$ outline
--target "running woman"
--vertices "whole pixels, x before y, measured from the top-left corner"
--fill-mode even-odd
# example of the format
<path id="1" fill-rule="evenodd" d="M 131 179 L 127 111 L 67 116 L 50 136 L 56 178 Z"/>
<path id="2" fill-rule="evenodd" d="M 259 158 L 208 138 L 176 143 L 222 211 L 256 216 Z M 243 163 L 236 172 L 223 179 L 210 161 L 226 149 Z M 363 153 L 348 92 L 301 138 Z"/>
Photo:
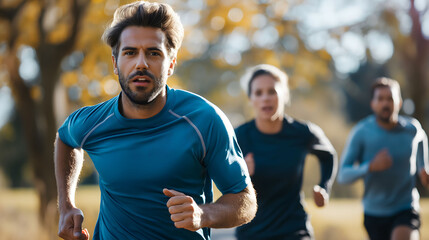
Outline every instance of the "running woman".
<path id="1" fill-rule="evenodd" d="M 258 210 L 253 221 L 236 229 L 236 235 L 239 240 L 256 240 L 313 239 L 313 230 L 303 204 L 304 200 L 301 191 L 303 179 L 304 164 L 307 154 L 313 154 L 318 158 L 321 168 L 321 178 L 319 184 L 314 187 L 314 202 L 319 207 L 323 207 L 328 203 L 329 193 L 336 174 L 337 164 L 337 156 L 335 150 L 321 128 L 314 124 L 309 122 L 298 121 L 284 113 L 284 106 L 289 100 L 288 78 L 286 74 L 274 66 L 264 64 L 250 68 L 244 78 L 248 83 L 247 93 L 253 108 L 255 115 L 254 119 L 240 126 L 236 130 L 237 139 L 242 150 L 257 194 Z"/>

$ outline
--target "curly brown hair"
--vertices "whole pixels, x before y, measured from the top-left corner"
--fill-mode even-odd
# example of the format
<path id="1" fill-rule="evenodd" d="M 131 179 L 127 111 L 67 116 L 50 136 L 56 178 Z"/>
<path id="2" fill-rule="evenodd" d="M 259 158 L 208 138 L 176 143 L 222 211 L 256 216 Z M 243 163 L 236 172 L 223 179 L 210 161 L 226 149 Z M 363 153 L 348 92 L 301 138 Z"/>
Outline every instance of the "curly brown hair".
<path id="1" fill-rule="evenodd" d="M 165 34 L 167 40 L 166 44 L 170 57 L 175 57 L 179 48 L 180 48 L 184 34 L 183 26 L 178 15 L 168 4 L 142 1 L 137 1 L 132 3 L 121 6 L 115 11 L 112 23 L 106 29 L 102 37 L 102 38 L 112 49 L 112 53 L 115 58 L 118 57 L 120 42 L 120 35 L 125 28 L 129 26 L 136 26 L 160 28 Z"/>
<path id="2" fill-rule="evenodd" d="M 391 89 L 393 93 L 399 94 L 397 95 L 400 98 L 398 99 L 402 99 L 401 94 L 400 86 L 398 82 L 398 81 L 395 80 L 390 78 L 384 77 L 380 77 L 376 79 L 375 80 L 371 88 L 371 99 L 373 99 L 375 94 L 375 90 L 379 88 L 382 88 L 387 87 Z"/>

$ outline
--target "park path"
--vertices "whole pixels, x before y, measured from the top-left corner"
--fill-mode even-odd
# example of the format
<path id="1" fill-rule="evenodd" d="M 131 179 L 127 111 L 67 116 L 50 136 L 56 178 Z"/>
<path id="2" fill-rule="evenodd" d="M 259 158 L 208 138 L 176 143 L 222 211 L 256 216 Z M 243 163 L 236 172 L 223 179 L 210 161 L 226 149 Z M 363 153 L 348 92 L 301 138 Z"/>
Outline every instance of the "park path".
<path id="1" fill-rule="evenodd" d="M 233 228 L 231 229 L 212 229 L 212 240 L 236 240 L 234 233 L 235 229 Z"/>

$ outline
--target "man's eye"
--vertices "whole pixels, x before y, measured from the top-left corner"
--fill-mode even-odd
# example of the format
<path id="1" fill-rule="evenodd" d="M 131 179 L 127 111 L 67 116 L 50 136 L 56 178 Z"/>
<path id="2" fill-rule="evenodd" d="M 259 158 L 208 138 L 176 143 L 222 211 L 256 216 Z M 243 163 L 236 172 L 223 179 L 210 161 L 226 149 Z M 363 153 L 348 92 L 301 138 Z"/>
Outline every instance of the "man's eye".
<path id="1" fill-rule="evenodd" d="M 153 56 L 159 56 L 161 55 L 157 52 L 150 52 L 150 55 Z"/>
<path id="2" fill-rule="evenodd" d="M 134 55 L 134 52 L 130 51 L 128 51 L 123 54 L 125 55 Z"/>
<path id="3" fill-rule="evenodd" d="M 273 95 L 277 94 L 277 93 L 275 89 L 271 89 L 267 92 L 271 95 Z"/>

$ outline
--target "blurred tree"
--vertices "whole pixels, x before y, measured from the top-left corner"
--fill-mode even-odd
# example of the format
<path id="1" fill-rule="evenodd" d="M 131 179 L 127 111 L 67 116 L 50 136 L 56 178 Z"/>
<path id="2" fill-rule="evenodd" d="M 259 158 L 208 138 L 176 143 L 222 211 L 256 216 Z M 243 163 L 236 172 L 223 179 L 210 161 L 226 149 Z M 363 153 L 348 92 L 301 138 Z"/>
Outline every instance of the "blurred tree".
<path id="1" fill-rule="evenodd" d="M 325 50 L 313 51 L 307 48 L 305 43 L 301 37 L 295 20 L 289 17 L 289 12 L 295 7 L 300 5 L 303 1 L 260 0 L 240 1 L 236 0 L 226 1 L 202 1 L 194 0 L 187 3 L 201 2 L 180 12 L 186 30 L 184 43 L 181 52 L 185 57 L 185 61 L 175 70 L 182 82 L 191 90 L 207 97 L 222 108 L 232 120 L 233 124 L 237 124 L 250 117 L 250 112 L 246 110 L 247 106 L 242 90 L 245 84 L 239 81 L 246 68 L 257 64 L 266 63 L 280 67 L 289 74 L 291 88 L 306 91 L 320 81 L 326 81 L 332 78 L 330 62 L 331 57 Z"/>
<path id="2" fill-rule="evenodd" d="M 371 92 L 370 90 L 374 80 L 375 79 L 381 76 L 389 77 L 387 70 L 385 65 L 380 65 L 369 61 L 362 64 L 356 72 L 350 74 L 349 78 L 340 82 L 340 85 L 344 93 L 346 100 L 344 104 L 345 111 L 347 118 L 350 122 L 357 122 L 361 120 L 372 113 L 370 105 L 371 97 Z"/>
<path id="3" fill-rule="evenodd" d="M 12 90 L 17 110 L 20 116 L 22 126 L 25 136 L 28 156 L 33 170 L 34 184 L 39 195 L 40 203 L 39 213 L 42 220 L 53 220 L 44 217 L 49 212 L 53 212 L 49 208 L 56 208 L 56 187 L 54 173 L 52 145 L 55 139 L 56 127 L 56 121 L 53 108 L 54 104 L 54 91 L 61 72 L 61 60 L 71 52 L 74 46 L 83 14 L 89 2 L 80 0 L 68 1 L 63 0 L 55 1 L 32 1 L 20 0 L 2 2 L 0 8 L 0 16 L 2 53 L 1 58 L 3 71 L 7 72 L 8 84 Z M 23 46 L 34 49 L 37 57 L 39 73 L 35 72 L 31 73 L 28 68 L 20 69 L 23 62 L 29 56 L 22 56 Z M 21 59 L 18 58 L 21 53 Z"/>
<path id="4" fill-rule="evenodd" d="M 425 8 L 420 11 L 417 10 L 415 0 L 410 0 L 409 16 L 410 16 L 412 23 L 411 31 L 408 38 L 403 41 L 399 41 L 396 43 L 401 55 L 401 66 L 403 66 L 405 71 L 411 98 L 413 100 L 415 107 L 415 111 L 413 115 L 422 123 L 426 133 L 429 129 L 429 126 L 426 120 L 427 111 L 427 101 L 428 79 L 429 75 L 427 67 L 429 63 L 429 36 L 424 37 L 422 20 L 425 15 L 429 14 L 429 4 L 427 4 Z"/>
<path id="5" fill-rule="evenodd" d="M 307 23 L 301 32 L 301 37 L 306 41 L 311 43 L 313 35 L 317 35 L 322 43 L 322 47 L 326 49 L 332 57 L 337 77 L 348 95 L 349 99 L 355 102 L 361 102 L 363 97 L 369 97 L 355 91 L 357 86 L 368 93 L 372 82 L 376 77 L 387 76 L 398 80 L 401 84 L 404 98 L 409 100 L 404 112 L 417 118 L 422 124 L 424 129 L 428 130 L 428 122 L 426 118 L 429 113 L 427 106 L 427 96 L 429 53 L 429 33 L 427 29 L 429 22 L 429 4 L 425 1 L 408 0 L 396 1 L 360 1 L 356 7 L 367 13 L 360 13 L 354 10 L 355 17 L 350 11 L 354 4 L 344 4 L 335 9 L 340 17 L 344 12 L 352 16 L 336 19 L 335 23 L 326 23 L 323 27 L 323 21 L 315 27 Z M 357 109 L 347 109 L 347 113 L 354 114 L 362 107 L 356 104 Z M 353 121 L 360 120 L 354 116 L 349 115 Z M 353 64 L 356 67 L 348 67 Z M 348 103 L 346 107 L 352 107 Z M 318 14 L 314 12 L 310 15 Z"/>
<path id="6" fill-rule="evenodd" d="M 342 76 L 339 82 L 343 89 L 347 100 L 345 104 L 348 119 L 354 123 L 372 112 L 369 107 L 371 85 L 375 78 L 385 76 L 396 79 L 400 82 L 404 101 L 403 114 L 411 115 L 419 120 L 427 133 L 429 129 L 429 124 L 427 118 L 429 113 L 427 91 L 428 91 L 429 63 L 429 1 L 403 0 L 395 3 L 384 1 L 367 1 L 368 6 L 373 4 L 367 16 L 357 23 L 349 24 L 339 23 L 340 27 L 329 29 L 330 34 L 335 37 L 340 32 L 341 39 L 349 33 L 359 35 L 365 38 L 366 52 L 365 57 L 360 60 L 360 66 L 355 72 L 351 71 L 346 76 Z M 422 196 L 429 196 L 429 191 L 418 182 L 417 186 Z M 385 47 L 392 43 L 392 53 L 390 57 Z M 334 62 L 337 59 L 333 55 Z"/>
<path id="7" fill-rule="evenodd" d="M 429 72 L 427 67 L 429 63 L 429 34 L 424 35 L 423 21 L 426 20 L 426 25 L 428 21 L 426 16 L 429 16 L 429 3 L 423 8 L 418 8 L 417 1 L 413 0 L 408 0 L 403 2 L 405 6 L 389 6 L 387 3 L 379 8 L 379 14 L 367 19 L 367 23 L 364 28 L 367 33 L 371 31 L 377 30 L 388 34 L 392 41 L 394 49 L 394 53 L 391 59 L 387 62 L 385 70 L 386 74 L 384 74 L 400 81 L 404 97 L 411 99 L 414 106 L 412 111 L 405 109 L 406 112 L 419 120 L 427 132 L 429 129 L 427 118 L 428 112 L 427 104 L 428 76 Z M 379 22 L 374 26 L 372 22 L 378 18 Z"/>
<path id="8" fill-rule="evenodd" d="M 0 166 L 4 169 L 4 173 L 9 181 L 9 185 L 13 188 L 20 187 L 27 187 L 30 185 L 31 181 L 28 176 L 25 176 L 25 172 L 28 168 L 28 163 L 26 160 L 26 147 L 25 140 L 22 133 L 22 126 L 20 122 L 18 114 L 15 112 L 11 115 L 11 120 L 4 126 L 0 130 Z"/>

